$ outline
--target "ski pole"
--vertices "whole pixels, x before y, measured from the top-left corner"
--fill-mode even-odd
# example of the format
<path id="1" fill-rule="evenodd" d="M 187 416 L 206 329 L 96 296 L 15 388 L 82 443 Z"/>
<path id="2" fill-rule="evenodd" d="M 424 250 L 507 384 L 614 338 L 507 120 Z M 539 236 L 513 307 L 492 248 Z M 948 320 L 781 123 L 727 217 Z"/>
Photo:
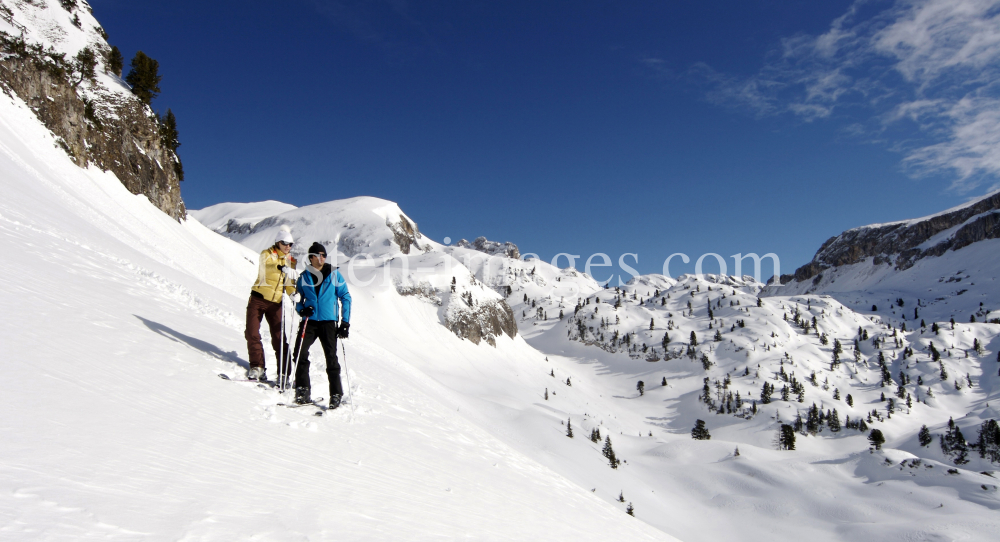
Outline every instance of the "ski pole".
<path id="1" fill-rule="evenodd" d="M 348 393 L 351 406 L 351 421 L 353 421 L 354 412 L 354 408 L 353 399 L 349 377 L 349 369 L 347 365 L 346 356 L 346 349 L 343 342 L 341 342 L 342 351 L 344 362 L 345 376 L 347 381 Z"/>
<path id="2" fill-rule="evenodd" d="M 284 316 L 285 310 L 284 297 L 284 290 L 283 281 L 281 281 L 282 294 L 281 301 L 281 314 L 280 319 L 281 339 L 281 343 L 279 346 L 279 357 L 277 365 L 278 375 L 278 385 L 280 394 L 284 392 L 284 381 L 285 363 L 284 359 L 285 355 L 286 339 L 286 334 L 284 324 Z"/>
<path id="3" fill-rule="evenodd" d="M 281 341 L 278 352 L 276 352 L 278 358 L 276 361 L 278 375 L 277 376 L 277 381 L 280 393 L 284 391 L 282 387 L 282 377 L 284 365 L 283 361 L 286 341 L 285 337 L 284 318 L 284 271 L 279 268 L 279 279 L 276 286 L 281 292 L 281 297 L 280 301 L 281 305 L 280 325 L 281 331 Z"/>
<path id="4" fill-rule="evenodd" d="M 304 337 L 307 325 L 308 325 L 309 317 L 306 317 L 301 325 L 302 329 L 302 333 L 297 342 L 298 349 L 296 353 L 294 362 L 293 373 L 297 373 L 297 367 L 299 358 L 301 354 L 302 344 L 303 346 Z"/>

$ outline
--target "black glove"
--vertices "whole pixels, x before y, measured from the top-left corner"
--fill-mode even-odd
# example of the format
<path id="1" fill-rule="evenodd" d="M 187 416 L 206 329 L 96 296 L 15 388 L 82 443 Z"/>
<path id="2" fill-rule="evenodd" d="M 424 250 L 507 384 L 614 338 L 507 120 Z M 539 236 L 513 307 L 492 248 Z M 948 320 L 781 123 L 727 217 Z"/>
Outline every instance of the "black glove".
<path id="1" fill-rule="evenodd" d="M 313 316 L 315 312 L 315 311 L 314 307 L 310 306 L 306 306 L 301 310 L 299 314 L 304 318 L 309 318 Z"/>
<path id="2" fill-rule="evenodd" d="M 279 272 L 284 273 L 284 267 L 286 266 L 278 264 L 280 265 L 277 265 L 277 270 L 278 268 Z"/>
<path id="3" fill-rule="evenodd" d="M 343 323 L 342 321 L 338 330 L 338 337 L 344 339 L 349 338 L 349 332 L 350 324 L 345 321 Z"/>

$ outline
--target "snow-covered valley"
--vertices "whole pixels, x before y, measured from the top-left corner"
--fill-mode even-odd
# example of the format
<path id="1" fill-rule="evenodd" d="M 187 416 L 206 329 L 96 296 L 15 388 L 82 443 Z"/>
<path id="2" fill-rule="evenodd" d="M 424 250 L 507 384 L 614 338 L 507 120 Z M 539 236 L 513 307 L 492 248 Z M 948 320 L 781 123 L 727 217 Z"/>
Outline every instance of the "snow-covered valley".
<path id="1" fill-rule="evenodd" d="M 23 101 L 6 93 L 0 97 L 0 236 L 9 301 L 0 319 L 0 363 L 9 384 L 0 397 L 0 535 L 3 540 L 791 540 L 995 540 L 1000 529 L 1000 440 L 990 441 L 989 422 L 1000 418 L 1000 302 L 995 238 L 924 258 L 902 271 L 864 261 L 825 272 L 827 278 L 767 286 L 749 277 L 643 275 L 620 287 L 603 285 L 578 270 L 513 256 L 513 244 L 447 243 L 427 238 L 394 202 L 365 196 L 298 207 L 276 201 L 218 204 L 175 220 L 98 167 L 79 168 Z M 351 334 L 342 351 L 348 398 L 342 408 L 315 417 L 316 407 L 286 408 L 290 394 L 242 380 L 248 367 L 243 318 L 259 255 L 282 225 L 291 227 L 300 268 L 310 242 L 321 242 L 335 254 L 354 298 Z M 313 348 L 314 394 L 327 381 L 319 346 Z M 953 227 L 927 242 L 927 248 L 958 231 Z M 877 451 L 869 438 L 875 430 L 885 439 Z M 287 310 L 289 336 L 298 317 Z"/>

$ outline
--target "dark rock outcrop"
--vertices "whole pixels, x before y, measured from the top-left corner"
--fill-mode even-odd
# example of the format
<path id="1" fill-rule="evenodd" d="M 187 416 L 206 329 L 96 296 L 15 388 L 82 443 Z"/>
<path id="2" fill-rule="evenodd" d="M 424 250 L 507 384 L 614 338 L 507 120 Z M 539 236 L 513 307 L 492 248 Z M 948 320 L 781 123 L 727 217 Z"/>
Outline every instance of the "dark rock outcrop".
<path id="1" fill-rule="evenodd" d="M 483 303 L 470 310 L 461 311 L 446 321 L 446 326 L 460 338 L 467 339 L 478 345 L 483 339 L 492 346 L 496 346 L 495 337 L 504 334 L 513 339 L 517 333 L 517 327 L 513 311 L 505 301 L 498 300 Z"/>
<path id="2" fill-rule="evenodd" d="M 520 256 L 519 248 L 513 243 L 509 242 L 502 243 L 488 240 L 482 236 L 477 238 L 471 243 L 465 239 L 459 240 L 456 244 L 458 247 L 471 249 L 495 256 L 502 256 L 514 259 L 518 259 Z"/>
<path id="3" fill-rule="evenodd" d="M 71 64 L 57 55 L 49 54 L 39 46 L 31 47 L 15 37 L 0 33 L 0 77 L 0 86 L 7 95 L 16 95 L 30 107 L 37 117 L 56 137 L 58 142 L 80 168 L 93 164 L 105 171 L 112 171 L 130 192 L 147 196 L 154 205 L 175 219 L 185 218 L 186 212 L 181 196 L 178 174 L 174 166 L 179 160 L 175 153 L 161 143 L 158 120 L 152 110 L 137 98 L 105 92 L 99 98 L 89 102 L 79 95 L 74 84 Z"/>
<path id="4" fill-rule="evenodd" d="M 417 228 L 416 224 L 411 223 L 406 217 L 399 215 L 399 221 L 394 223 L 387 219 L 386 226 L 390 228 L 394 236 L 394 242 L 399 246 L 400 250 L 403 254 L 409 254 L 411 246 L 419 249 L 418 239 L 422 237 Z"/>

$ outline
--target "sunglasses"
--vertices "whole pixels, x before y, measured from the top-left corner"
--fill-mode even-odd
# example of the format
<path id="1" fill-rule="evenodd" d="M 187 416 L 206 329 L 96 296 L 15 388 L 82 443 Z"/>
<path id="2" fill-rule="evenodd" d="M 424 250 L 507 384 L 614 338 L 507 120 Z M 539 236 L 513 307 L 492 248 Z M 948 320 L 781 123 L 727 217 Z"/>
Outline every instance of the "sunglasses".
<path id="1" fill-rule="evenodd" d="M 318 253 L 310 254 L 310 256 L 325 258 L 328 256 L 326 255 L 328 254 L 320 252 L 322 253 Z"/>
<path id="2" fill-rule="evenodd" d="M 279 241 L 278 244 L 281 245 L 291 247 L 295 244 L 293 243 L 286 243 L 282 241 Z"/>

